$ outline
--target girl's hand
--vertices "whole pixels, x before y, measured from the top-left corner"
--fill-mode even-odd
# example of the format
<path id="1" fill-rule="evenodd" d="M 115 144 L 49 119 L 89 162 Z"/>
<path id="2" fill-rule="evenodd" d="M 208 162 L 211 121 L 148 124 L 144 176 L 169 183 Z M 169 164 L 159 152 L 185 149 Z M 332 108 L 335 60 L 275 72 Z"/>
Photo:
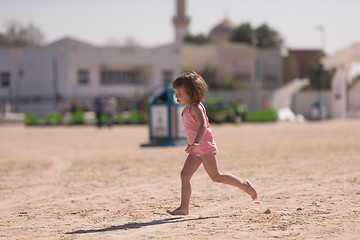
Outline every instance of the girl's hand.
<path id="1" fill-rule="evenodd" d="M 199 143 L 194 143 L 190 145 L 184 150 L 189 153 L 190 152 L 197 148 L 199 145 Z"/>

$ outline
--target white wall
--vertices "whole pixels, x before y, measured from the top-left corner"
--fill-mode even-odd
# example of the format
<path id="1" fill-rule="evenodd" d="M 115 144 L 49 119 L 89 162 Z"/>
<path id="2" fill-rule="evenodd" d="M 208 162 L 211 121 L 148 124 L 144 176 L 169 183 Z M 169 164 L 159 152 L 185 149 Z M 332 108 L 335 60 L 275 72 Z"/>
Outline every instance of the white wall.
<path id="1" fill-rule="evenodd" d="M 349 92 L 349 96 L 348 102 L 349 100 L 348 107 L 348 115 L 351 117 L 360 117 L 360 80 L 357 81 L 352 87 Z"/>
<path id="2" fill-rule="evenodd" d="M 6 92 L 12 91 L 15 96 L 17 91 L 22 98 L 35 97 L 48 97 L 53 95 L 52 74 L 52 63 L 51 58 L 44 48 L 33 47 L 24 49 L 12 50 L 4 50 L 0 52 L 0 71 L 11 71 L 11 84 L 9 88 L 0 88 L 0 98 L 7 98 Z M 23 71 L 23 76 L 19 79 L 19 71 Z M 17 50 L 19 54 L 13 54 Z"/>
<path id="3" fill-rule="evenodd" d="M 193 44 L 183 44 L 181 47 L 181 57 L 182 65 L 183 69 L 189 70 L 192 69 L 196 71 L 201 71 L 205 69 L 207 67 L 216 67 L 218 66 L 218 62 L 219 56 L 218 51 L 216 45 L 212 44 L 195 45 Z"/>

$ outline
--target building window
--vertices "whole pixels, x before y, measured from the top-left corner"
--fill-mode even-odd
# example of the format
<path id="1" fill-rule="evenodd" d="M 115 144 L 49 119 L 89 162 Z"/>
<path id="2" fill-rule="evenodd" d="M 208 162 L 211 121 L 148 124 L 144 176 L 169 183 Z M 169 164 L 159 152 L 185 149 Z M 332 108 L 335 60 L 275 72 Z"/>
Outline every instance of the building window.
<path id="1" fill-rule="evenodd" d="M 10 72 L 1 72 L 0 81 L 0 86 L 5 88 L 10 86 L 10 76 L 11 78 Z"/>
<path id="2" fill-rule="evenodd" d="M 267 72 L 269 73 L 265 73 L 264 76 L 264 84 L 268 86 L 273 86 L 275 87 L 277 83 L 278 79 L 276 74 L 274 73 L 273 73 Z"/>
<path id="3" fill-rule="evenodd" d="M 234 76 L 236 82 L 239 83 L 250 82 L 250 74 L 246 72 L 236 72 Z"/>
<path id="4" fill-rule="evenodd" d="M 135 71 L 129 70 L 107 70 L 103 69 L 101 72 L 101 83 L 104 84 L 139 84 L 140 82 L 139 73 Z"/>
<path id="5" fill-rule="evenodd" d="M 89 76 L 89 70 L 84 69 L 80 69 L 79 71 L 78 69 L 78 81 L 79 85 L 85 85 L 89 84 L 90 81 Z"/>
<path id="6" fill-rule="evenodd" d="M 163 79 L 163 83 L 171 83 L 172 81 L 173 76 L 173 72 L 170 70 L 167 70 L 163 71 L 162 75 Z"/>

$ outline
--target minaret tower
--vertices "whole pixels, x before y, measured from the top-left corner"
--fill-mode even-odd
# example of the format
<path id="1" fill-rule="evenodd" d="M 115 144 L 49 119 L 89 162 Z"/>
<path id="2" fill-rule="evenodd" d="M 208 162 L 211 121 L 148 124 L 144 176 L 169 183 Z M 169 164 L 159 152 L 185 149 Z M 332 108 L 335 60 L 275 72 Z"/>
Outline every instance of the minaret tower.
<path id="1" fill-rule="evenodd" d="M 176 14 L 174 18 L 173 17 L 173 21 L 175 28 L 175 40 L 178 41 L 182 41 L 184 37 L 188 34 L 188 27 L 190 20 L 191 19 L 187 16 L 186 15 L 186 11 L 185 0 L 176 0 Z"/>

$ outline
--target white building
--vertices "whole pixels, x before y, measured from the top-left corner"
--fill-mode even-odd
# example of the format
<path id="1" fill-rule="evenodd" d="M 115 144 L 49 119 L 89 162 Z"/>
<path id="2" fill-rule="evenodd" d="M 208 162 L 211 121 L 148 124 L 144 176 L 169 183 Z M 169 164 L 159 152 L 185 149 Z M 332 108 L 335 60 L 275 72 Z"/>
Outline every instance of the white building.
<path id="1" fill-rule="evenodd" d="M 171 81 L 175 74 L 180 73 L 180 63 L 177 44 L 173 43 L 163 46 L 152 48 L 128 47 L 98 47 L 69 38 L 65 38 L 45 46 L 20 49 L 0 49 L 0 101 L 13 101 L 13 110 L 20 112 L 33 112 L 41 115 L 49 111 L 58 110 L 62 106 L 69 105 L 70 101 L 75 100 L 84 101 L 84 104 L 91 104 L 91 99 L 98 95 L 112 95 L 123 98 L 146 95 L 151 88 L 166 81 Z"/>

